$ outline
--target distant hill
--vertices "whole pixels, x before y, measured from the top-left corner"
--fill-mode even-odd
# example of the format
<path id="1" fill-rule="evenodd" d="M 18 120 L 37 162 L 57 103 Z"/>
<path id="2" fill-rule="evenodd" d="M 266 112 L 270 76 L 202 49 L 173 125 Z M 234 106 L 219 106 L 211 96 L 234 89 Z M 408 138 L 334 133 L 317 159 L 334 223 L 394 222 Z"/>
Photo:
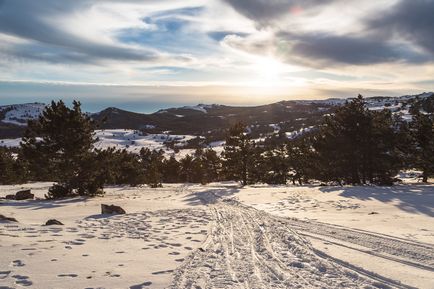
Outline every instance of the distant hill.
<path id="1" fill-rule="evenodd" d="M 93 119 L 97 121 L 101 129 L 129 129 L 140 130 L 147 133 L 167 133 L 185 135 L 205 136 L 209 140 L 219 140 L 223 139 L 226 128 L 238 121 L 242 121 L 250 127 L 254 137 L 260 137 L 278 130 L 286 132 L 295 132 L 308 128 L 317 124 L 325 114 L 330 114 L 339 106 L 349 99 L 328 99 L 320 100 L 283 101 L 266 105 L 246 107 L 242 106 L 230 106 L 214 104 L 210 105 L 201 104 L 194 106 L 187 106 L 160 110 L 151 114 L 144 114 L 132 112 L 112 107 L 91 115 Z M 46 106 L 41 103 L 30 103 L 14 105 L 0 106 L 0 138 L 12 138 L 22 136 L 27 120 L 37 118 Z M 408 110 L 410 105 L 414 103 L 420 103 L 420 107 L 431 111 L 434 100 L 434 93 L 426 93 L 418 95 L 412 95 L 397 97 L 372 97 L 366 99 L 369 108 L 373 110 L 388 108 L 395 113 L 401 113 L 408 118 Z"/>
<path id="2" fill-rule="evenodd" d="M 27 125 L 28 120 L 37 118 L 44 110 L 46 105 L 42 103 L 28 103 L 26 104 L 20 104 L 0 106 L 0 138 L 17 137 L 21 136 L 24 130 Z"/>

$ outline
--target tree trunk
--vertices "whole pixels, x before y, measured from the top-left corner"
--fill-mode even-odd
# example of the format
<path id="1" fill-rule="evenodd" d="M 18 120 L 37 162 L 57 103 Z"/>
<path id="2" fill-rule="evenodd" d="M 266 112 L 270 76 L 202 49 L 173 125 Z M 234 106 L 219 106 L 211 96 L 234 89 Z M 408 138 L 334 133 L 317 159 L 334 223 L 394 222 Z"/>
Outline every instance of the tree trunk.
<path id="1" fill-rule="evenodd" d="M 428 175 L 424 170 L 422 177 L 422 182 L 427 183 L 428 181 Z"/>

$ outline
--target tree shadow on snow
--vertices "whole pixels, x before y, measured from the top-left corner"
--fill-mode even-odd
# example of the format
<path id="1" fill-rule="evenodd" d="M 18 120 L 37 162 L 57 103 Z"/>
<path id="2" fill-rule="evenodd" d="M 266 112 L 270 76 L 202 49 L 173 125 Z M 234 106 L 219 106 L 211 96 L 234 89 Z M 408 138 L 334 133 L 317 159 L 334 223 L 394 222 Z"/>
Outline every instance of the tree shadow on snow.
<path id="1" fill-rule="evenodd" d="M 185 197 L 185 201 L 186 201 L 188 205 L 194 206 L 201 205 L 213 204 L 226 197 L 232 196 L 240 191 L 238 186 L 228 186 L 224 188 L 213 188 L 207 189 L 189 194 Z"/>
<path id="2" fill-rule="evenodd" d="M 19 209 L 30 209 L 34 210 L 47 209 L 57 208 L 65 206 L 69 204 L 83 202 L 87 201 L 87 197 L 76 197 L 74 198 L 54 200 L 25 200 L 21 201 L 9 200 L 2 200 L 0 203 L 0 207 L 15 207 Z"/>
<path id="3" fill-rule="evenodd" d="M 434 218 L 434 185 L 420 184 L 418 185 L 400 185 L 383 187 L 377 186 L 359 186 L 337 187 L 323 187 L 319 190 L 325 193 L 331 192 L 342 191 L 339 196 L 362 200 L 377 200 L 386 203 L 393 202 L 397 202 L 396 208 L 397 207 L 406 212 L 413 213 L 420 213 Z"/>

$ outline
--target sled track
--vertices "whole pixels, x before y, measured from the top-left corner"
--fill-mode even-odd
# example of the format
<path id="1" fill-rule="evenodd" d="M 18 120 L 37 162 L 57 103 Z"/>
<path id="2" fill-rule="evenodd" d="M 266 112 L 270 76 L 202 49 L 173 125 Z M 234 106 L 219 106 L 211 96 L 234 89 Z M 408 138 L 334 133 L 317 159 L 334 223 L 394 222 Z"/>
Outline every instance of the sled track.
<path id="1" fill-rule="evenodd" d="M 292 229 L 293 220 L 275 217 L 269 214 L 240 204 L 234 201 L 211 203 L 212 222 L 210 232 L 202 247 L 192 253 L 175 272 L 171 289 L 194 289 L 217 288 L 221 289 L 238 288 L 253 289 L 319 288 L 412 288 L 390 279 L 378 275 L 329 256 L 322 252 L 314 249 L 301 235 Z"/>
<path id="2" fill-rule="evenodd" d="M 307 236 L 319 239 L 318 236 L 321 236 L 362 246 L 370 249 L 370 252 L 366 251 L 364 252 L 381 257 L 385 254 L 390 255 L 391 257 L 385 256 L 383 257 L 412 266 L 418 267 L 425 270 L 434 271 L 434 246 L 427 244 L 409 241 L 381 234 L 375 234 L 371 232 L 362 231 L 324 223 L 312 221 L 304 221 L 296 219 L 289 219 L 288 222 L 292 228 L 301 234 L 308 233 Z M 393 257 L 398 257 L 399 259 Z"/>

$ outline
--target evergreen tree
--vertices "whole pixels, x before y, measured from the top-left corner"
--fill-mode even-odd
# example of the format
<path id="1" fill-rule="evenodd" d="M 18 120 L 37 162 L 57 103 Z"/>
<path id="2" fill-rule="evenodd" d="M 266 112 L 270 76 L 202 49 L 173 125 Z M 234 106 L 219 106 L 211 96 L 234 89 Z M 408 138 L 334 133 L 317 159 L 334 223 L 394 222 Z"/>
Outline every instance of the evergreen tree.
<path id="1" fill-rule="evenodd" d="M 13 153 L 9 148 L 0 147 L 0 184 L 10 184 L 21 183 L 25 181 L 26 179 L 25 163 L 24 163 L 18 158 Z"/>
<path id="2" fill-rule="evenodd" d="M 272 184 L 286 184 L 289 176 L 290 164 L 285 144 L 279 144 L 274 147 L 270 145 L 267 147 L 262 159 L 261 167 L 262 175 L 262 179 L 265 183 Z"/>
<path id="3" fill-rule="evenodd" d="M 79 102 L 73 101 L 73 108 L 69 108 L 61 101 L 53 102 L 45 110 L 37 121 L 29 121 L 28 126 L 21 144 L 24 159 L 28 160 L 30 169 L 36 179 L 47 180 L 52 180 L 58 183 L 50 191 L 48 197 L 51 198 L 66 197 L 76 193 L 92 195 L 99 192 L 101 188 L 97 188 L 93 185 L 90 185 L 83 170 L 84 165 L 88 161 L 95 142 L 94 135 L 94 124 L 88 116 L 82 113 Z"/>
<path id="4" fill-rule="evenodd" d="M 116 157 L 114 162 L 115 168 L 118 171 L 116 183 L 119 184 L 128 184 L 132 186 L 137 186 L 145 182 L 145 178 L 142 164 L 139 155 L 129 152 L 124 149 L 116 152 Z"/>
<path id="5" fill-rule="evenodd" d="M 295 186 L 297 181 L 301 186 L 303 183 L 307 183 L 310 178 L 321 179 L 320 174 L 322 173 L 318 165 L 318 161 L 319 157 L 317 153 L 313 150 L 312 145 L 313 136 L 315 136 L 315 133 L 311 133 L 297 138 L 290 141 L 286 144 L 286 148 L 289 168 L 290 172 L 289 176 Z"/>
<path id="6" fill-rule="evenodd" d="M 229 132 L 227 136 L 223 154 L 223 167 L 226 177 L 229 179 L 241 182 L 243 186 L 255 182 L 257 175 L 257 165 L 260 156 L 254 142 L 251 138 L 249 133 L 246 132 L 246 126 L 241 123 L 237 123 L 229 129 Z"/>
<path id="7" fill-rule="evenodd" d="M 163 181 L 167 183 L 175 183 L 179 182 L 180 178 L 179 176 L 180 172 L 180 164 L 173 155 L 168 159 L 164 159 L 163 164 Z"/>
<path id="8" fill-rule="evenodd" d="M 371 111 L 366 107 L 363 97 L 359 95 L 359 97 L 337 109 L 334 115 L 326 117 L 313 144 L 314 149 L 317 153 L 320 167 L 319 179 L 327 181 L 343 181 L 353 184 L 370 183 L 390 184 L 393 177 L 401 166 L 400 156 L 396 145 L 397 137 L 394 120 L 390 111 Z"/>
<path id="9" fill-rule="evenodd" d="M 194 171 L 195 173 L 195 164 L 194 159 L 191 155 L 187 154 L 185 157 L 180 160 L 180 174 L 179 174 L 181 182 L 185 182 L 190 183 L 194 182 L 195 178 Z"/>
<path id="10" fill-rule="evenodd" d="M 202 183 L 206 183 L 215 182 L 220 180 L 221 162 L 221 161 L 217 153 L 217 152 L 210 148 L 204 150 L 202 156 L 201 160 L 201 164 L 203 171 L 203 178 Z"/>
<path id="11" fill-rule="evenodd" d="M 164 152 L 161 150 L 157 151 L 146 148 L 142 148 L 140 152 L 140 157 L 143 169 L 144 169 L 145 182 L 152 188 L 161 187 L 162 183 L 163 174 L 162 172 L 163 168 Z"/>
<path id="12" fill-rule="evenodd" d="M 413 144 L 412 157 L 413 165 L 417 168 L 421 169 L 423 172 L 422 174 L 423 182 L 427 182 L 430 176 L 434 175 L 434 114 L 429 114 L 423 113 L 419 111 L 413 111 L 413 119 L 411 123 L 410 122 L 410 127 Z"/>

